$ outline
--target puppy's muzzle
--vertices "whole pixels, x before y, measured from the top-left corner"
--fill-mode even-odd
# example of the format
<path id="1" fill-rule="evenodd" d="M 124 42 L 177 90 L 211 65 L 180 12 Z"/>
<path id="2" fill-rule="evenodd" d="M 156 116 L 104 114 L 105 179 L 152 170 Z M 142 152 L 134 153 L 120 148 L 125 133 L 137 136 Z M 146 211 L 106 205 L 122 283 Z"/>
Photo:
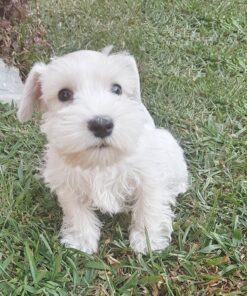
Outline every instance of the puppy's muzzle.
<path id="1" fill-rule="evenodd" d="M 114 125 L 113 121 L 110 117 L 106 116 L 97 116 L 92 119 L 88 121 L 88 129 L 93 133 L 95 137 L 104 138 L 110 136 L 112 133 Z"/>

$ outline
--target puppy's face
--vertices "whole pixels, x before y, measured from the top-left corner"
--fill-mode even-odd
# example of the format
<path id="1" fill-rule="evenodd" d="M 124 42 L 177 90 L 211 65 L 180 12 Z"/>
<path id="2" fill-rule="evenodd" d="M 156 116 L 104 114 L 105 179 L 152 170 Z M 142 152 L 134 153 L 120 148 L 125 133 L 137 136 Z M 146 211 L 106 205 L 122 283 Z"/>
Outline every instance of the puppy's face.
<path id="1" fill-rule="evenodd" d="M 85 167 L 106 166 L 112 164 L 125 156 L 129 155 L 134 151 L 145 124 L 150 123 L 150 119 L 141 102 L 138 70 L 134 58 L 126 54 L 107 55 L 99 52 L 89 51 L 78 51 L 56 59 L 47 65 L 41 63 L 34 65 L 25 83 L 24 94 L 18 113 L 19 120 L 23 122 L 31 117 L 34 104 L 39 105 L 44 112 L 42 130 L 47 136 L 49 145 L 53 146 L 62 157 L 72 166 L 79 165 Z"/>

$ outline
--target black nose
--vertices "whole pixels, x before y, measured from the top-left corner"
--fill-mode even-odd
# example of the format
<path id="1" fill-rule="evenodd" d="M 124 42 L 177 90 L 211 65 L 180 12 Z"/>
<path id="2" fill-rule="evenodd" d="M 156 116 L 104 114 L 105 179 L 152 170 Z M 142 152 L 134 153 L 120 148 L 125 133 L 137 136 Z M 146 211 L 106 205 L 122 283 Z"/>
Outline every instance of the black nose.
<path id="1" fill-rule="evenodd" d="M 88 129 L 97 137 L 104 138 L 110 135 L 111 135 L 112 131 L 114 126 L 113 121 L 110 117 L 106 116 L 97 116 L 95 117 L 89 121 L 88 122 Z"/>

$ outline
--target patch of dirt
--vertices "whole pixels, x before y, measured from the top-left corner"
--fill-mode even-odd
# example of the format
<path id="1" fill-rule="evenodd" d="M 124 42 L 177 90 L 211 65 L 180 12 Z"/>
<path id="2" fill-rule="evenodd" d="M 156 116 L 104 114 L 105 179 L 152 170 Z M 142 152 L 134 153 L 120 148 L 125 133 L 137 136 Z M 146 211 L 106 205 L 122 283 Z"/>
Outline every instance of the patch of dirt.
<path id="1" fill-rule="evenodd" d="M 17 33 L 16 27 L 18 23 L 25 20 L 27 16 L 27 0 L 2 0 L 0 3 L 0 53 L 5 59 L 9 64 L 11 55 L 13 51 L 18 49 L 18 45 L 16 42 L 18 38 Z"/>
<path id="2" fill-rule="evenodd" d="M 51 50 L 51 46 L 45 37 L 46 35 L 46 30 L 39 17 L 39 7 L 38 5 L 30 7 L 32 4 L 28 4 L 28 0 L 0 0 L 0 55 L 7 64 L 14 64 L 19 68 L 22 74 L 27 72 L 30 66 L 33 62 L 30 57 L 34 57 L 39 55 L 39 52 L 43 50 L 47 51 Z"/>
<path id="3" fill-rule="evenodd" d="M 25 19 L 25 18 L 27 14 L 27 0 L 2 0 L 0 3 L 0 17 L 5 19 L 11 22 L 15 21 L 13 20 L 18 20 Z"/>

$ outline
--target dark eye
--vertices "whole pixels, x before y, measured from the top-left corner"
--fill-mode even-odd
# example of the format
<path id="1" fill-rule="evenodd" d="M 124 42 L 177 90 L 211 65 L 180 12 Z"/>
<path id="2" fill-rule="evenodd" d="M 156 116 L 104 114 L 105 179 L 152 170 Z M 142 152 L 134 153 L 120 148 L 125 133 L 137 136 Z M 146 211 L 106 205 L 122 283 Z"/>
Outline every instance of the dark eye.
<path id="1" fill-rule="evenodd" d="M 60 90 L 58 94 L 58 99 L 62 102 L 64 102 L 69 101 L 73 99 L 73 92 L 70 90 L 65 88 L 65 89 Z"/>
<path id="2" fill-rule="evenodd" d="M 122 89 L 120 85 L 118 84 L 113 84 L 111 88 L 111 92 L 117 94 L 117 95 L 121 95 L 122 93 Z"/>

